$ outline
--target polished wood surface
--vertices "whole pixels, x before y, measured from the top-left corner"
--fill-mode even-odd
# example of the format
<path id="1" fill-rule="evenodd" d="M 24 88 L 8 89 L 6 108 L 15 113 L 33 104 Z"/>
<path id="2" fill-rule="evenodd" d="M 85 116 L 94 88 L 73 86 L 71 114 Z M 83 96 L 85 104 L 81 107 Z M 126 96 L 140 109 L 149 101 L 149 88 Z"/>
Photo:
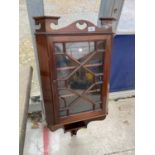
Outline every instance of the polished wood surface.
<path id="1" fill-rule="evenodd" d="M 36 33 L 35 31 L 37 47 L 39 63 L 41 80 L 41 84 L 43 92 L 44 105 L 46 114 L 46 119 L 48 126 L 51 130 L 56 130 L 57 128 L 64 127 L 66 130 L 73 126 L 85 124 L 84 122 L 88 122 L 92 120 L 101 118 L 105 118 L 108 112 L 107 104 L 109 87 L 109 82 L 110 66 L 111 56 L 112 40 L 113 34 L 112 29 L 110 25 L 99 28 L 90 22 L 85 20 L 81 20 L 74 22 L 68 26 L 59 29 L 55 29 L 50 25 L 54 23 L 54 28 L 58 24 L 59 17 L 51 17 L 47 16 L 47 17 L 41 16 L 43 17 L 34 17 L 36 25 L 39 25 L 39 28 L 36 28 Z M 62 117 L 59 112 L 60 108 L 58 94 L 59 90 L 58 89 L 58 85 L 57 72 L 67 70 L 75 70 L 65 79 L 60 80 L 68 80 L 76 71 L 80 69 L 81 66 L 86 70 L 92 73 L 93 76 L 99 76 L 103 75 L 103 81 L 101 94 L 102 98 L 101 109 L 97 110 L 94 109 L 86 112 L 82 112 L 75 114 L 69 114 L 69 112 L 67 116 Z M 92 41 L 94 42 L 99 41 L 105 41 L 106 45 L 104 50 L 103 59 L 104 62 L 103 65 L 98 63 L 94 64 L 85 64 L 97 51 L 93 52 L 90 56 L 89 54 L 82 63 L 71 57 L 72 60 L 76 62 L 79 66 L 68 66 L 57 68 L 56 65 L 56 58 L 54 44 L 57 43 L 62 43 L 64 47 L 66 42 L 85 42 Z M 89 69 L 89 67 L 96 66 L 100 66 L 100 64 L 103 68 L 103 73 L 95 74 Z M 72 92 L 68 95 L 72 96 L 76 95 L 87 100 L 93 104 L 95 104 L 91 101 L 83 94 L 79 94 L 72 90 Z M 113 19 L 109 18 L 101 19 L 101 20 L 104 25 L 107 23 L 112 23 Z M 92 91 L 88 89 L 84 93 Z M 65 53 L 69 58 L 70 56 L 66 52 Z M 69 97 L 64 95 L 63 97 Z"/>

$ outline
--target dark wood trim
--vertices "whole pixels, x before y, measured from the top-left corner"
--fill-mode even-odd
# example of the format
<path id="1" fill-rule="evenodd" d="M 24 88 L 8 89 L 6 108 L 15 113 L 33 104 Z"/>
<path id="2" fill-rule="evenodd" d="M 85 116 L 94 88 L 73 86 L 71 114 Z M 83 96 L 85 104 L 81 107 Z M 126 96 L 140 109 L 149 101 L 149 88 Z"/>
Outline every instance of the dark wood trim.
<path id="1" fill-rule="evenodd" d="M 57 33 L 51 32 L 36 32 L 33 34 L 38 35 L 45 35 L 50 36 L 48 35 L 53 36 L 76 36 L 74 35 L 79 36 L 84 36 L 89 35 L 87 36 L 98 35 L 105 35 L 105 34 L 109 35 L 114 34 L 114 33 L 110 31 L 105 31 L 107 32 L 93 32 L 89 33 L 85 32 L 87 33 L 83 32 L 82 33 L 78 32 L 80 33 L 72 32 L 73 33 L 66 32 L 60 32 L 62 33 L 55 32 Z"/>
<path id="2" fill-rule="evenodd" d="M 46 116 L 46 120 L 48 124 L 54 124 L 54 119 L 50 114 L 54 112 L 53 105 L 52 106 L 53 101 L 52 98 L 51 93 L 47 93 L 49 94 L 47 95 L 46 91 L 52 92 L 50 85 L 50 80 L 49 76 L 44 76 L 46 75 L 44 74 L 41 73 L 46 73 L 46 74 L 47 75 L 51 74 L 49 72 L 49 65 L 47 61 L 48 59 L 48 52 L 46 44 L 47 43 L 46 38 L 46 36 L 38 36 L 38 37 L 36 36 L 37 49 L 38 53 L 39 64 L 41 80 L 41 86 L 43 90 L 43 94 L 44 104 Z"/>
<path id="3" fill-rule="evenodd" d="M 78 42 L 76 41 L 83 42 L 88 41 L 92 41 L 96 40 L 94 41 L 106 40 L 109 35 L 104 35 L 106 34 L 102 35 L 94 35 L 88 36 L 90 35 L 79 36 L 75 35 L 71 36 L 66 36 L 60 35 L 62 36 L 48 36 L 53 39 L 50 40 L 55 43 L 62 42 Z"/>
<path id="4" fill-rule="evenodd" d="M 96 111 L 82 112 L 78 114 L 71 115 L 66 117 L 61 118 L 60 120 L 60 124 L 67 124 L 76 122 L 80 121 L 87 120 L 91 119 L 105 116 L 107 114 L 103 114 L 103 111 L 99 110 L 101 111 Z"/>
<path id="5" fill-rule="evenodd" d="M 89 34 L 98 33 L 112 33 L 112 28 L 110 27 L 107 28 L 103 27 L 98 27 L 94 24 L 86 20 L 80 20 L 76 21 L 65 27 L 57 29 L 58 21 L 59 17 L 55 17 L 43 16 L 44 17 L 40 16 L 42 17 L 33 17 L 34 20 L 36 25 L 41 25 L 39 26 L 41 27 L 36 29 L 36 33 L 54 33 L 57 35 L 60 34 L 68 33 L 69 34 L 78 33 L 82 34 L 85 33 Z M 108 23 L 112 23 L 112 19 L 110 18 L 101 18 L 101 23 L 104 19 L 104 23 L 106 20 Z M 51 27 L 51 24 L 56 25 L 53 27 Z M 82 26 L 80 29 L 81 24 Z"/>
<path id="6" fill-rule="evenodd" d="M 49 39 L 51 38 L 47 37 L 47 43 L 49 55 L 48 59 L 49 65 L 50 71 L 49 69 L 50 75 L 50 83 L 52 91 L 51 93 L 53 98 L 53 103 L 52 103 L 54 111 L 54 119 L 55 123 L 59 123 L 59 99 L 57 98 L 58 94 L 57 87 L 56 77 L 57 79 L 56 75 L 57 75 L 56 71 L 56 67 L 55 56 L 53 50 L 54 52 L 53 42 Z"/>
<path id="7" fill-rule="evenodd" d="M 59 19 L 61 17 L 59 16 L 36 16 L 38 17 L 33 17 L 34 20 L 47 19 Z"/>
<path id="8" fill-rule="evenodd" d="M 104 80 L 103 91 L 103 103 L 104 103 L 103 107 L 104 113 L 105 113 L 109 112 L 107 110 L 107 104 L 109 103 L 107 103 L 109 87 L 110 71 L 111 54 L 112 40 L 112 35 L 109 35 L 107 39 L 106 48 L 105 58 L 104 61 L 105 61 L 104 66 L 104 77 L 103 82 Z"/>

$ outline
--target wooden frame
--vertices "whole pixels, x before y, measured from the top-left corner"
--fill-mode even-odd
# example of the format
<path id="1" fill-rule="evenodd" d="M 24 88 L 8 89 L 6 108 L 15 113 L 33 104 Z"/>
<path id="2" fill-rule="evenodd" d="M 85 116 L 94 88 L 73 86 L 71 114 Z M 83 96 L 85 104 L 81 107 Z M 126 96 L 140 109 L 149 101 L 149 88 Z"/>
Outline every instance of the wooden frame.
<path id="1" fill-rule="evenodd" d="M 73 131 L 77 130 L 79 124 L 86 124 L 90 121 L 96 119 L 101 119 L 105 118 L 108 112 L 107 107 L 107 99 L 109 88 L 109 75 L 111 54 L 112 40 L 113 33 L 112 32 L 112 18 L 101 18 L 102 28 L 98 28 L 93 24 L 88 21 L 84 20 L 77 21 L 66 27 L 59 29 L 56 28 L 56 24 L 58 24 L 59 17 L 51 17 L 47 16 L 47 17 L 41 16 L 43 17 L 34 17 L 36 25 L 40 28 L 36 28 L 36 33 L 35 31 L 38 55 L 40 70 L 41 82 L 42 86 L 44 103 L 46 115 L 46 120 L 49 127 L 52 130 L 62 127 L 65 129 Z M 101 73 L 97 75 L 92 72 L 89 68 L 92 64 L 86 64 L 96 52 L 100 51 L 95 51 L 81 62 L 78 61 L 69 55 L 65 52 L 64 54 L 74 61 L 80 66 L 77 67 L 73 66 L 69 67 L 59 68 L 56 67 L 55 43 L 62 43 L 63 47 L 63 51 L 67 49 L 65 47 L 67 42 L 87 42 L 91 41 L 95 42 L 95 47 L 97 41 L 106 41 L 105 49 L 103 57 L 104 59 L 104 63 L 102 67 L 104 69 L 103 73 L 103 78 L 104 84 L 102 81 L 101 94 L 101 109 L 95 110 L 94 105 L 93 106 L 93 111 L 82 112 L 77 114 L 69 114 L 69 111 L 67 116 L 61 117 L 59 112 L 60 108 L 59 109 L 58 86 L 57 71 L 60 70 L 60 71 L 68 69 L 74 69 L 66 79 L 60 79 L 63 80 L 67 80 L 80 69 L 83 68 L 88 71 L 92 73 L 93 77 L 102 75 Z M 72 93 L 68 95 L 76 95 L 80 98 L 83 98 L 93 104 L 95 104 L 84 94 L 92 89 L 87 89 L 82 94 L 76 93 L 78 92 L 72 90 Z M 75 126 L 75 129 L 71 127 L 68 125 Z M 98 64 L 94 64 L 97 66 Z"/>

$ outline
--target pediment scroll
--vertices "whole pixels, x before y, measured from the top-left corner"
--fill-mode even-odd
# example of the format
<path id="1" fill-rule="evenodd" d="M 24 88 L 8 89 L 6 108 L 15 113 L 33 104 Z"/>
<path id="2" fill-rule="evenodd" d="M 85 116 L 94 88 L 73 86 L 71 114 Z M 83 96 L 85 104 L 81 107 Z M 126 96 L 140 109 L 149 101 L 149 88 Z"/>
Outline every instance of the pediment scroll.
<path id="1" fill-rule="evenodd" d="M 35 27 L 36 31 L 40 31 L 41 32 L 46 31 L 50 31 L 50 26 L 48 25 L 52 24 L 57 25 L 58 23 L 58 19 L 61 17 L 53 16 L 41 16 L 37 17 L 33 17 L 33 18 L 35 21 Z"/>
<path id="2" fill-rule="evenodd" d="M 69 25 L 62 28 L 59 27 L 62 26 L 58 24 L 58 20 L 60 17 L 47 16 L 44 16 L 40 17 L 34 17 L 35 22 L 36 26 L 36 32 L 41 33 L 61 34 L 78 34 L 95 33 L 112 33 L 112 28 L 111 30 L 112 24 L 112 19 L 110 18 L 101 18 L 102 27 L 98 27 L 94 24 L 86 20 L 79 20 L 74 22 Z"/>

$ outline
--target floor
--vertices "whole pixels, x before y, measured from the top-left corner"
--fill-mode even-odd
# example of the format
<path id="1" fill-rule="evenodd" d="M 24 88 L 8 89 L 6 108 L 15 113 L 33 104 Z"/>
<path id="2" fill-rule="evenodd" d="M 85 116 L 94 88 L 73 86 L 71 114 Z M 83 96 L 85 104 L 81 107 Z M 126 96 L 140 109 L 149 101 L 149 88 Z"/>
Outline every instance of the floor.
<path id="1" fill-rule="evenodd" d="M 28 120 L 27 125 L 27 129 L 25 142 L 24 155 L 46 155 L 44 154 L 53 155 L 134 155 L 135 146 L 134 137 L 134 98 L 130 98 L 126 99 L 121 99 L 117 101 L 110 100 L 109 105 L 109 113 L 106 119 L 102 121 L 94 121 L 89 123 L 87 128 L 80 129 L 76 136 L 71 137 L 70 133 L 64 133 L 62 128 L 54 132 L 48 131 L 49 141 L 48 148 L 44 148 L 43 135 L 43 124 L 40 123 L 38 128 L 32 130 L 32 124 L 30 120 Z"/>

